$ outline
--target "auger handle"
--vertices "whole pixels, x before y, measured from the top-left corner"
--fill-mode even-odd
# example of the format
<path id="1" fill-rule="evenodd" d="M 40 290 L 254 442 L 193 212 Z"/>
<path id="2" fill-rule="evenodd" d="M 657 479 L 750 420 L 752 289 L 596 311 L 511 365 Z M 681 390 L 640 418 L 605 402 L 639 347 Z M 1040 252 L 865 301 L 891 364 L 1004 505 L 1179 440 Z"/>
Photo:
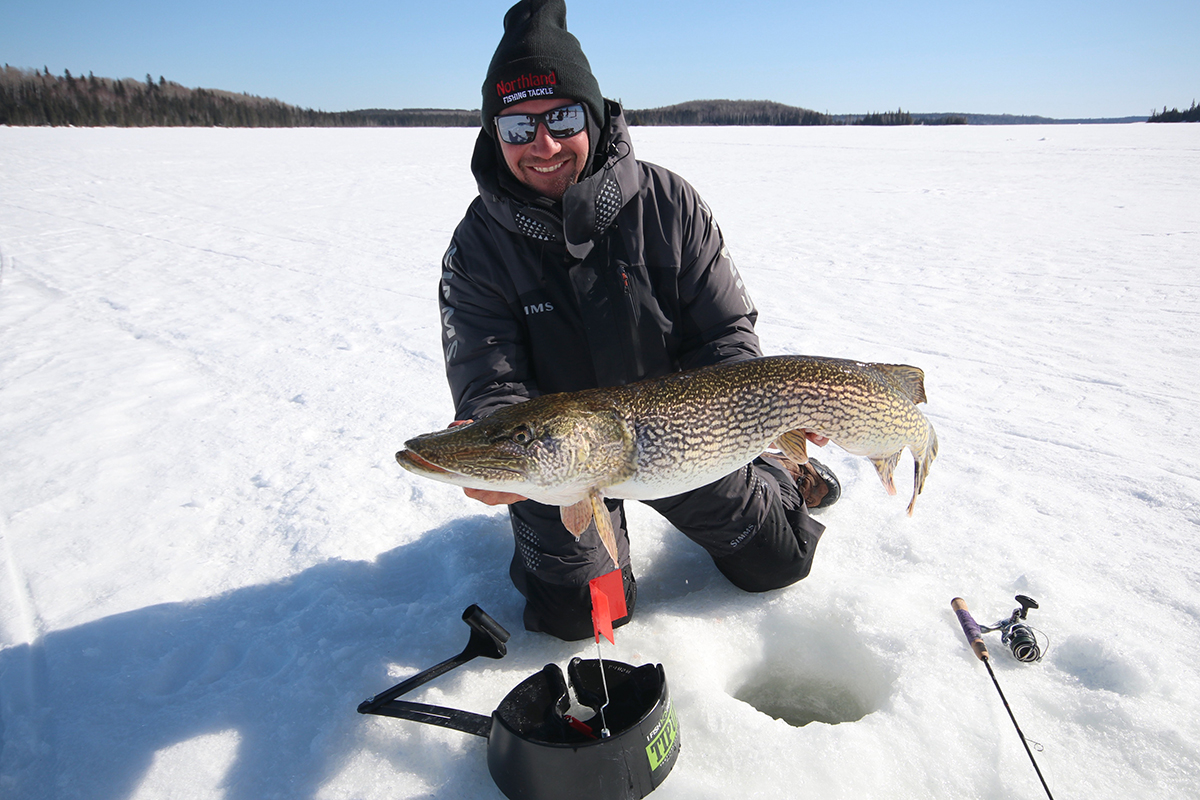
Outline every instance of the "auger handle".
<path id="1" fill-rule="evenodd" d="M 982 636 L 981 628 L 971 615 L 964 600 L 960 597 L 952 598 L 951 607 L 955 612 L 968 642 L 980 661 L 986 661 L 990 658 Z"/>
<path id="2" fill-rule="evenodd" d="M 380 709 L 387 707 L 397 698 L 438 677 L 480 656 L 496 659 L 504 657 L 507 651 L 506 643 L 510 636 L 509 632 L 477 605 L 473 604 L 464 611 L 462 617 L 471 629 L 468 644 L 460 654 L 425 670 L 368 699 L 359 705 L 358 712 L 363 714 L 382 713 Z M 428 711 L 434 707 L 409 703 L 408 706 Z M 426 722 L 432 720 L 412 717 L 401 717 Z"/>

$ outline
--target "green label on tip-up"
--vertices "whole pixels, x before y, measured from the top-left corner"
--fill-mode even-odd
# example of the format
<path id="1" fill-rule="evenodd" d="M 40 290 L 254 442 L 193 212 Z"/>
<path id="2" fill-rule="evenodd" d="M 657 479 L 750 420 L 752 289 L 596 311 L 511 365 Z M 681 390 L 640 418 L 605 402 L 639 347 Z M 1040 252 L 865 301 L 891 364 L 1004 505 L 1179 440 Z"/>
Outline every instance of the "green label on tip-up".
<path id="1" fill-rule="evenodd" d="M 670 704 L 664 717 L 659 730 L 653 736 L 646 748 L 651 771 L 657 770 L 667 759 L 677 744 L 678 738 L 678 725 L 676 715 L 672 704 Z"/>

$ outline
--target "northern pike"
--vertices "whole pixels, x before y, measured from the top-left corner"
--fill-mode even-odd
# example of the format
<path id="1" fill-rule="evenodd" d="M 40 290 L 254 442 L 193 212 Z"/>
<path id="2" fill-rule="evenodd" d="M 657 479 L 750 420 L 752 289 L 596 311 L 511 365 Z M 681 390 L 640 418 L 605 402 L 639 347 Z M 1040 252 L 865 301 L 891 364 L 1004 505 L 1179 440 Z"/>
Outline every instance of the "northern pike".
<path id="1" fill-rule="evenodd" d="M 709 366 L 621 386 L 545 395 L 499 409 L 478 421 L 412 438 L 396 456 L 401 466 L 416 474 L 462 487 L 515 493 L 545 504 L 560 506 L 563 524 L 578 538 L 594 519 L 599 535 L 616 565 L 616 545 L 603 497 L 648 500 L 676 495 L 716 481 L 752 461 L 772 443 L 798 464 L 807 462 L 806 431 L 824 436 L 850 453 L 870 458 L 889 494 L 897 494 L 892 477 L 905 446 L 913 453 L 915 477 L 909 516 L 938 450 L 934 428 L 915 405 L 926 401 L 923 372 L 917 367 L 808 356 L 774 356 Z"/>

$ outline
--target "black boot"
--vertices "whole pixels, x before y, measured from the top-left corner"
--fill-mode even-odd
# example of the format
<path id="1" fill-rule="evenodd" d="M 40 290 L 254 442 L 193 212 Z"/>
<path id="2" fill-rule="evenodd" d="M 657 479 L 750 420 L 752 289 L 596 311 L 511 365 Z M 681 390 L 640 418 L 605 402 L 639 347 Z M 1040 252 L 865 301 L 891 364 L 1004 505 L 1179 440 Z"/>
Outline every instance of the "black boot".
<path id="1" fill-rule="evenodd" d="M 827 466 L 812 458 L 802 465 L 781 453 L 771 452 L 763 454 L 762 458 L 768 460 L 786 471 L 791 478 L 810 513 L 830 507 L 840 498 L 841 488 L 836 476 Z"/>

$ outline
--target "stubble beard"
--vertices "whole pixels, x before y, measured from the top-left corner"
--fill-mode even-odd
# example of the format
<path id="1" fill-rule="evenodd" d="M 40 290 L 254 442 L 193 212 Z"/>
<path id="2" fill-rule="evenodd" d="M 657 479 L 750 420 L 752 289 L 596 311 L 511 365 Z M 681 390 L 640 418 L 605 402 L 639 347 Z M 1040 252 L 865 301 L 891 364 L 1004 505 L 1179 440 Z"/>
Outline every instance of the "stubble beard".
<path id="1" fill-rule="evenodd" d="M 555 173 L 547 174 L 535 172 L 530 165 L 524 164 L 519 165 L 524 177 L 528 176 L 523 182 L 539 193 L 555 201 L 560 201 L 570 187 L 577 183 L 580 171 L 580 167 L 577 157 L 572 157 L 561 166 Z"/>

